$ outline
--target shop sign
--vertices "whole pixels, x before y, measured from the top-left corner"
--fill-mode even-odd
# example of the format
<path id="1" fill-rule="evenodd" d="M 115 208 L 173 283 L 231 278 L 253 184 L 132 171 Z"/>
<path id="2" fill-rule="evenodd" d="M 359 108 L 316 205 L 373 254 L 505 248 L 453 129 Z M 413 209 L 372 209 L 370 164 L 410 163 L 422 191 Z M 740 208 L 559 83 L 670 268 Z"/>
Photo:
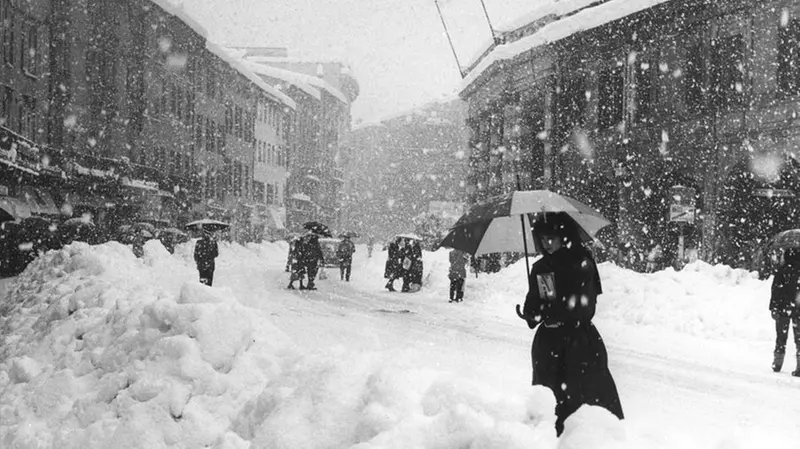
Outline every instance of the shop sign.
<path id="1" fill-rule="evenodd" d="M 787 189 L 760 188 L 758 189 L 754 189 L 753 196 L 771 198 L 792 198 L 796 196 L 795 192 L 791 190 Z"/>
<path id="2" fill-rule="evenodd" d="M 677 185 L 670 188 L 670 198 L 671 200 L 668 220 L 671 222 L 679 222 L 693 224 L 695 223 L 695 212 L 696 208 L 695 201 L 695 195 L 696 193 L 694 188 Z"/>

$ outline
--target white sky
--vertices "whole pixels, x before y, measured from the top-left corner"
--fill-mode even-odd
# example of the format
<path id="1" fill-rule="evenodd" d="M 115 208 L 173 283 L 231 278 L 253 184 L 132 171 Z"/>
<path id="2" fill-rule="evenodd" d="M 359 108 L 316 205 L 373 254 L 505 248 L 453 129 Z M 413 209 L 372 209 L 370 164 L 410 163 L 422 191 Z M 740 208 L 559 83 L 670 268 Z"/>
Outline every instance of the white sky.
<path id="1" fill-rule="evenodd" d="M 38 258 L 17 280 L 0 281 L 0 443 L 12 449 L 190 448 L 241 449 L 353 448 L 596 449 L 680 449 L 794 447 L 800 438 L 800 379 L 791 377 L 793 345 L 789 343 L 784 371 L 777 374 L 770 371 L 774 332 L 768 309 L 770 281 L 759 281 L 753 273 L 698 262 L 682 271 L 639 274 L 606 264 L 599 266 L 604 288 L 595 321 L 609 350 L 610 365 L 627 419 L 621 422 L 600 408 L 584 408 L 566 422 L 567 432 L 556 440 L 553 428 L 553 399 L 549 390 L 530 386 L 530 345 L 533 334 L 512 309 L 524 299 L 524 261 L 495 274 L 467 278 L 464 303 L 447 304 L 447 252 L 424 253 L 424 289 L 411 295 L 383 290 L 383 251 L 368 259 L 363 245 L 357 246 L 351 283 L 339 281 L 333 269 L 315 292 L 286 291 L 285 244 L 221 245 L 213 289 L 198 284 L 190 244 L 180 245 L 171 256 L 155 241 L 146 243 L 144 259 L 136 259 L 129 248 L 115 242 L 93 247 L 78 243 Z"/>
<path id="2" fill-rule="evenodd" d="M 223 45 L 287 46 L 296 56 L 342 60 L 350 64 L 361 86 L 361 96 L 353 105 L 354 121 L 372 121 L 447 96 L 455 96 L 461 80 L 433 0 L 184 0 L 185 9 L 209 30 L 211 39 Z M 479 0 L 441 0 L 442 7 L 463 65 L 491 39 Z M 494 25 L 498 27 L 551 0 L 486 0 L 486 5 Z"/>

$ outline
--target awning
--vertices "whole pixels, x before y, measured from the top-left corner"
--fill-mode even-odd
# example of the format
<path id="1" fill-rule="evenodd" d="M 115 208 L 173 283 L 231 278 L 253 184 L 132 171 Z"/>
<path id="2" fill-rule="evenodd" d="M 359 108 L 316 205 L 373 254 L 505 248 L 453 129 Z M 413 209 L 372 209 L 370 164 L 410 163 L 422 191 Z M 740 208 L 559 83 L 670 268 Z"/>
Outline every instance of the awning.
<path id="1" fill-rule="evenodd" d="M 0 196 L 0 222 L 11 221 L 27 218 L 31 216 L 31 211 L 28 205 L 20 199 L 8 196 Z"/>
<path id="2" fill-rule="evenodd" d="M 54 216 L 60 213 L 59 208 L 49 192 L 42 188 L 31 186 L 23 186 L 19 195 L 18 198 L 28 205 L 32 214 L 37 215 L 50 215 Z"/>
<path id="3" fill-rule="evenodd" d="M 114 201 L 107 201 L 106 199 L 99 195 L 88 192 L 63 192 L 64 198 L 64 203 L 72 206 L 73 207 L 79 206 L 97 209 L 114 206 Z"/>

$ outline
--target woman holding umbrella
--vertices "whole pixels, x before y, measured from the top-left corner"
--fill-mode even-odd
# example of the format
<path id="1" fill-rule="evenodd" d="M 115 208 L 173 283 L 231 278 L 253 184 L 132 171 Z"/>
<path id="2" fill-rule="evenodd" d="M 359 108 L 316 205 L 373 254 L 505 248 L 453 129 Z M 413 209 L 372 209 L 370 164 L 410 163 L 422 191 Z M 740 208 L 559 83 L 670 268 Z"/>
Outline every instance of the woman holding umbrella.
<path id="1" fill-rule="evenodd" d="M 602 291 L 599 275 L 593 257 L 583 245 L 578 226 L 566 213 L 546 214 L 546 218 L 533 223 L 534 244 L 544 256 L 533 265 L 529 279 L 530 290 L 527 295 L 522 315 L 531 329 L 538 327 L 531 348 L 533 384 L 549 387 L 556 397 L 556 430 L 559 435 L 563 432 L 565 419 L 584 404 L 602 406 L 622 420 L 623 412 L 615 384 L 608 367 L 607 351 L 600 335 L 592 323 L 597 297 Z"/>

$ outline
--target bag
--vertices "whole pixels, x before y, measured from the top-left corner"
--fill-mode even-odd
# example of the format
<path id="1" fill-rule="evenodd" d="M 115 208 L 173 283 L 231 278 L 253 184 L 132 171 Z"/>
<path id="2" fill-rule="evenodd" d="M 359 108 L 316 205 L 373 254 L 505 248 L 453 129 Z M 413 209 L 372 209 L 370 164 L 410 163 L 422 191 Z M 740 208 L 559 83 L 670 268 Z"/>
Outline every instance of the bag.
<path id="1" fill-rule="evenodd" d="M 409 270 L 411 267 L 412 262 L 407 256 L 403 261 L 402 266 L 404 270 Z"/>

